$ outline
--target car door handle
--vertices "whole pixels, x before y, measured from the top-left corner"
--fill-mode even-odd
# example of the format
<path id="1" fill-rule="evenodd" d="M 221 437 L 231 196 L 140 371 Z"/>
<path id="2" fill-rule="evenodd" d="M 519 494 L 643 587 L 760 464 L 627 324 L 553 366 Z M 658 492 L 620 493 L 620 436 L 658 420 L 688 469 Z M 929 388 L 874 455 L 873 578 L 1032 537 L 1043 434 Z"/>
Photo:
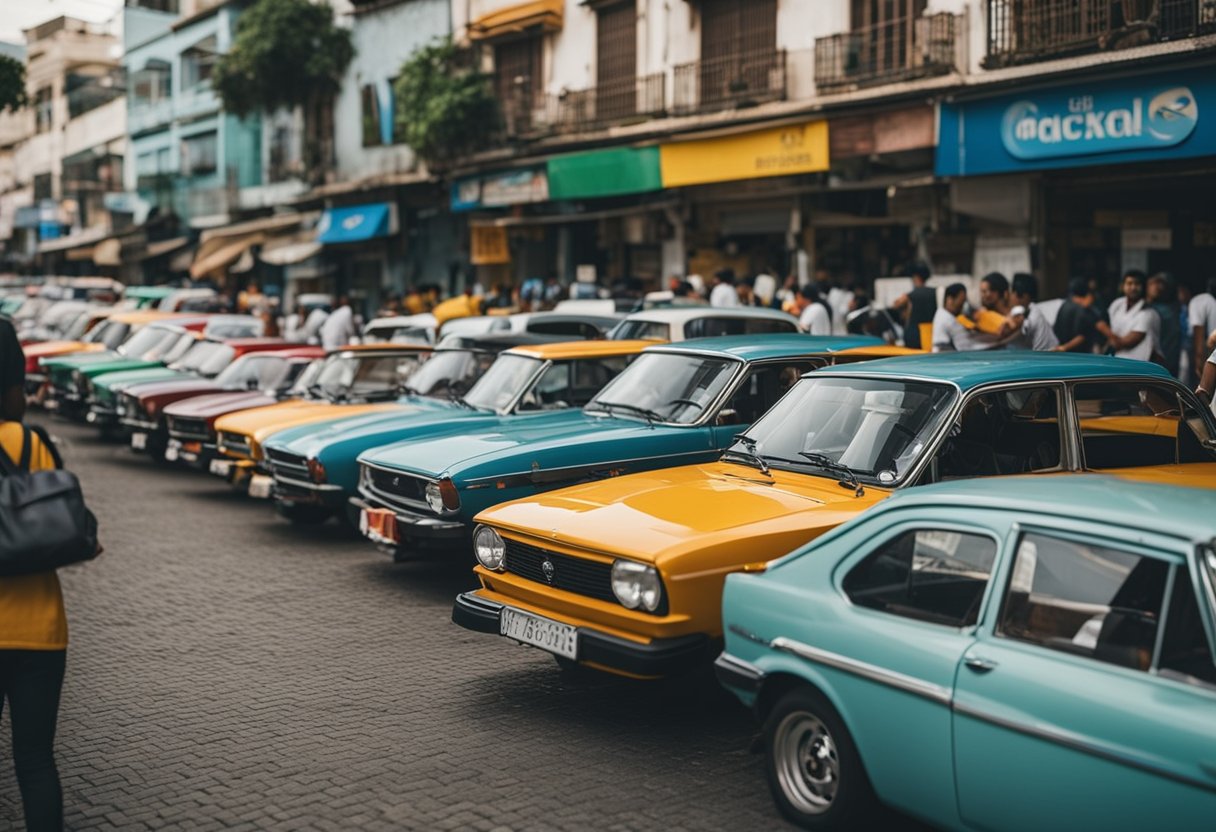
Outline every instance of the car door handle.
<path id="1" fill-rule="evenodd" d="M 964 659 L 964 663 L 968 668 L 977 673 L 987 673 L 998 667 L 998 662 L 993 660 L 981 657 L 969 657 Z"/>

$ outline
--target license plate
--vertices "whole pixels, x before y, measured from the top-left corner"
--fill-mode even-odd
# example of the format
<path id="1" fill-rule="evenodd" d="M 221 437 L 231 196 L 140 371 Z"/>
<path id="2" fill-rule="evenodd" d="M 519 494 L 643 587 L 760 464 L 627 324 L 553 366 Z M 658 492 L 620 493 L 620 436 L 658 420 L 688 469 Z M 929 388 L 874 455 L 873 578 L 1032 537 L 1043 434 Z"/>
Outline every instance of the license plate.
<path id="1" fill-rule="evenodd" d="M 132 434 L 130 442 L 132 450 L 146 450 L 148 435 L 145 433 L 137 432 Z"/>
<path id="2" fill-rule="evenodd" d="M 44 401 L 44 406 L 46 410 L 51 411 L 57 410 L 59 408 L 59 404 L 58 400 L 52 398 Z"/>
<path id="3" fill-rule="evenodd" d="M 250 478 L 249 487 L 249 496 L 259 499 L 264 499 L 269 498 L 272 492 L 274 484 L 274 478 L 269 476 L 256 474 Z"/>
<path id="4" fill-rule="evenodd" d="M 574 627 L 504 606 L 500 614 L 500 634 L 515 640 L 573 660 L 577 659 L 577 631 Z"/>
<path id="5" fill-rule="evenodd" d="M 196 455 L 201 453 L 202 449 L 202 443 L 195 441 L 190 441 L 179 443 L 183 457 L 187 457 L 187 455 Z"/>
<path id="6" fill-rule="evenodd" d="M 228 477 L 232 469 L 232 462 L 228 460 L 223 460 L 217 459 L 211 461 L 209 467 L 210 473 L 223 477 Z"/>
<path id="7" fill-rule="evenodd" d="M 170 440 L 165 450 L 164 455 L 165 460 L 169 462 L 176 462 L 180 457 L 180 444 L 174 440 Z"/>
<path id="8" fill-rule="evenodd" d="M 391 510 L 372 508 L 363 508 L 360 515 L 360 530 L 363 535 L 376 543 L 396 545 L 398 541 L 395 513 Z"/>

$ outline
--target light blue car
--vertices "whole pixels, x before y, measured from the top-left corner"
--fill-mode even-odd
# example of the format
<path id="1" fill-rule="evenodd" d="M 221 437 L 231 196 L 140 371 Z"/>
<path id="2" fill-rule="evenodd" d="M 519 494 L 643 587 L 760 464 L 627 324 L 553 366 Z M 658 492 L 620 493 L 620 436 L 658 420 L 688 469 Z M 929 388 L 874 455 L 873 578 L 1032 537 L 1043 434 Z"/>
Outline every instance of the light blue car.
<path id="1" fill-rule="evenodd" d="M 764 573 L 729 575 L 723 601 L 726 649 L 715 664 L 721 683 L 754 708 L 762 721 L 768 783 L 785 817 L 809 829 L 872 829 L 883 804 L 945 829 L 1063 830 L 1213 829 L 1216 820 L 1216 492 L 1210 489 L 1134 482 L 1127 476 L 1086 475 L 961 482 L 910 489 L 771 565 Z"/>

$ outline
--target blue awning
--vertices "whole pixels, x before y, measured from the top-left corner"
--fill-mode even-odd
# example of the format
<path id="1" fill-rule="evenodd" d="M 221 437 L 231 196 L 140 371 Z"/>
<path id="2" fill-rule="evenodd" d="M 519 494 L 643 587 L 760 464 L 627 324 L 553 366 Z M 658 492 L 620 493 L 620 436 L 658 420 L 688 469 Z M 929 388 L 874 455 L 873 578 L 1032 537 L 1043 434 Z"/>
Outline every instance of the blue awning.
<path id="1" fill-rule="evenodd" d="M 393 203 L 374 203 L 329 209 L 324 212 L 317 229 L 317 242 L 324 244 L 335 244 L 359 242 L 387 236 L 395 232 L 395 213 Z"/>

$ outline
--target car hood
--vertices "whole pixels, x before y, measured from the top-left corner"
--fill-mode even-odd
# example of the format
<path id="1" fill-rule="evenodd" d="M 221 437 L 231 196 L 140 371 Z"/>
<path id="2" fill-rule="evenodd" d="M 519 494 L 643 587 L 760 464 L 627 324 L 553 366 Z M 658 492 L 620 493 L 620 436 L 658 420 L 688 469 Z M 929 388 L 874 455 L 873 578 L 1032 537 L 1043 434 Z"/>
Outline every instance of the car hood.
<path id="1" fill-rule="evenodd" d="M 47 368 L 62 369 L 74 369 L 88 366 L 96 363 L 127 360 L 115 352 L 107 350 L 102 350 L 83 353 L 73 353 L 53 358 L 48 361 L 44 359 L 43 366 Z"/>
<path id="2" fill-rule="evenodd" d="M 95 389 L 103 389 L 114 390 L 127 389 L 133 385 L 147 382 L 181 378 L 184 374 L 159 364 L 140 367 L 131 367 L 102 372 L 92 376 L 93 385 Z"/>
<path id="3" fill-rule="evenodd" d="M 406 470 L 428 476 L 477 477 L 594 463 L 605 460 L 621 460 L 645 453 L 661 453 L 666 446 L 673 454 L 685 450 L 683 438 L 700 437 L 701 451 L 709 451 L 708 440 L 701 431 L 665 426 L 651 427 L 636 421 L 606 416 L 593 416 L 575 409 L 558 418 L 540 417 L 509 417 L 490 424 L 478 425 L 476 430 L 415 443 L 377 449 L 372 457 L 377 465 Z"/>
<path id="4" fill-rule="evenodd" d="M 709 569 L 775 558 L 852 518 L 889 495 L 890 491 L 867 486 L 861 498 L 831 478 L 773 470 L 770 477 L 741 464 L 719 462 L 645 472 L 563 489 L 493 507 L 479 514 L 476 520 L 536 538 L 557 541 L 565 545 L 651 563 L 670 570 L 682 558 L 700 556 L 696 567 Z"/>
<path id="5" fill-rule="evenodd" d="M 324 450 L 349 443 L 370 447 L 367 443 L 383 444 L 396 440 L 396 435 L 412 427 L 426 425 L 450 426 L 453 430 L 464 427 L 469 417 L 478 413 L 432 398 L 395 403 L 392 408 L 353 415 L 340 414 L 336 419 L 319 424 L 313 423 L 295 427 L 276 433 L 272 444 L 278 448 L 308 457 L 318 457 Z"/>
<path id="6" fill-rule="evenodd" d="M 193 376 L 174 378 L 143 382 L 129 386 L 124 390 L 128 394 L 137 396 L 141 401 L 156 400 L 162 405 L 189 397 L 217 392 L 222 389 L 213 381 Z"/>
<path id="7" fill-rule="evenodd" d="M 233 413 L 220 417 L 215 424 L 216 430 L 249 436 L 260 445 L 269 435 L 294 426 L 337 419 L 346 416 L 377 412 L 384 412 L 401 406 L 396 404 L 340 404 L 307 400 L 295 400 Z"/>
<path id="8" fill-rule="evenodd" d="M 104 349 L 103 345 L 73 341 L 50 341 L 29 345 L 23 348 L 24 353 L 27 358 L 47 358 L 64 355 L 71 353 L 87 353 L 98 352 Z"/>
<path id="9" fill-rule="evenodd" d="M 100 380 L 99 376 L 142 370 L 153 369 L 166 370 L 165 365 L 157 361 L 134 359 L 119 359 L 111 361 L 102 361 L 83 365 L 78 368 L 83 375 L 94 380 L 94 384 L 101 383 L 114 383 L 111 379 Z"/>
<path id="10" fill-rule="evenodd" d="M 260 408 L 279 402 L 275 397 L 256 391 L 236 391 L 198 396 L 169 406 L 165 410 L 166 415 L 178 418 L 213 419 L 226 414 L 251 408 Z"/>

